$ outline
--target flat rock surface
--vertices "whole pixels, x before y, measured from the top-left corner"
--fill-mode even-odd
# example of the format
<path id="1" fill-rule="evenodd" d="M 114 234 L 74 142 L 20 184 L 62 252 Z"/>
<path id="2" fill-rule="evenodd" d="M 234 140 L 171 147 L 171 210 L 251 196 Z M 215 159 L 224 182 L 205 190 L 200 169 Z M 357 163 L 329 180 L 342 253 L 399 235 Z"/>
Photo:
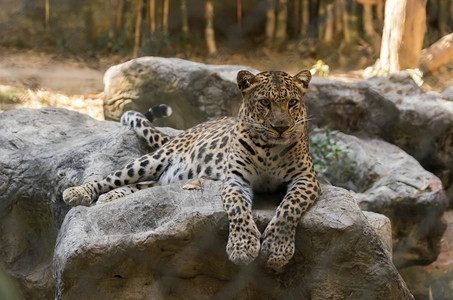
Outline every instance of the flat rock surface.
<path id="1" fill-rule="evenodd" d="M 89 207 L 76 207 L 69 212 L 59 234 L 54 259 L 57 278 L 57 298 L 68 298 L 159 299 L 213 298 L 230 299 L 328 299 L 334 297 L 353 299 L 413 299 L 391 261 L 380 239 L 368 223 L 353 198 L 344 189 L 325 186 L 323 195 L 302 219 L 297 231 L 295 256 L 281 274 L 276 274 L 263 268 L 259 260 L 246 267 L 238 267 L 229 261 L 225 252 L 228 230 L 226 215 L 223 211 L 219 194 L 222 183 L 202 180 L 202 191 L 187 191 L 182 189 L 182 183 L 144 190 L 110 203 Z M 266 204 L 255 210 L 254 216 L 259 228 L 263 230 L 273 214 L 276 205 Z"/>

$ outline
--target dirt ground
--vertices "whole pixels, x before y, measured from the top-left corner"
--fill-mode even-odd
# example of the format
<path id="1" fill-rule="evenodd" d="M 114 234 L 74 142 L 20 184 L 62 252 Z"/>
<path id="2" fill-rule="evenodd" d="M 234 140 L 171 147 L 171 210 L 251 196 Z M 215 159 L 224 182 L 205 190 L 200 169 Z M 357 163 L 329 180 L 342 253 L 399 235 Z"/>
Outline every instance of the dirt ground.
<path id="1" fill-rule="evenodd" d="M 35 90 L 40 89 L 71 95 L 93 95 L 103 91 L 103 73 L 111 66 L 131 59 L 131 57 L 112 56 L 104 57 L 80 57 L 55 53 L 49 53 L 32 50 L 23 50 L 0 48 L 0 84 Z M 258 70 L 278 69 L 295 74 L 303 68 L 309 68 L 312 64 L 310 60 L 300 60 L 292 54 L 277 58 L 271 53 L 264 51 L 259 59 L 256 55 L 244 55 L 221 53 L 213 57 L 203 58 L 193 58 L 194 61 L 216 64 L 233 64 L 250 66 Z M 360 76 L 352 72 L 336 75 L 347 80 L 358 80 Z"/>
<path id="2" fill-rule="evenodd" d="M 128 57 L 112 56 L 99 58 L 70 56 L 54 53 L 47 53 L 34 50 L 21 50 L 0 48 L 0 112 L 21 107 L 38 108 L 45 106 L 57 106 L 77 110 L 98 119 L 103 119 L 102 101 L 103 81 L 103 73 L 111 66 L 128 60 Z M 217 64 L 230 64 L 247 65 L 259 70 L 272 69 L 279 69 L 294 74 L 303 68 L 310 68 L 313 61 L 302 61 L 296 56 L 288 54 L 276 56 L 272 53 L 261 53 L 260 58 L 255 55 L 250 56 L 222 54 L 206 59 L 192 59 L 196 61 Z M 449 210 L 444 217 L 448 224 L 447 230 L 442 240 L 442 252 L 437 261 L 426 268 L 449 270 L 453 270 L 453 210 Z M 425 82 L 422 87 L 428 91 L 442 91 L 449 86 L 453 86 L 453 65 L 441 68 L 438 73 L 424 78 Z M 348 81 L 356 81 L 361 79 L 362 70 L 352 70 L 346 72 L 342 70 L 331 70 L 330 78 Z"/>
<path id="3" fill-rule="evenodd" d="M 100 57 L 70 55 L 58 53 L 43 52 L 38 50 L 23 50 L 0 47 L 0 111 L 23 107 L 36 108 L 44 106 L 56 106 L 75 109 L 88 114 L 97 119 L 103 119 L 102 101 L 103 81 L 104 72 L 111 66 L 127 61 L 132 58 L 116 55 Z M 294 52 L 278 53 L 263 49 L 259 53 L 243 54 L 221 52 L 217 55 L 206 58 L 193 58 L 194 61 L 216 64 L 232 64 L 249 66 L 259 70 L 279 69 L 294 74 L 305 68 L 310 68 L 317 61 L 309 58 L 301 58 L 299 54 Z M 449 86 L 453 86 L 453 63 L 440 69 L 438 73 L 424 78 L 423 88 L 428 91 L 434 90 L 440 92 Z M 363 70 L 344 70 L 331 67 L 329 77 L 346 81 L 357 81 L 362 79 Z M 11 89 L 16 89 L 14 97 L 10 97 Z"/>
<path id="4" fill-rule="evenodd" d="M 56 53 L 43 52 L 31 49 L 23 50 L 0 47 L 0 84 L 33 89 L 45 89 L 71 95 L 85 95 L 96 94 L 103 91 L 103 74 L 110 66 L 124 62 L 132 58 L 116 55 L 100 57 L 84 56 L 78 56 Z M 304 68 L 309 68 L 315 63 L 314 59 L 301 58 L 294 52 L 280 54 L 263 50 L 261 53 L 245 55 L 234 54 L 225 52 L 208 58 L 193 58 L 194 61 L 216 64 L 233 64 L 249 66 L 259 70 L 279 69 L 294 74 Z M 425 77 L 424 90 L 430 90 L 441 91 L 449 86 L 453 86 L 453 64 L 442 67 L 434 76 Z M 331 68 L 329 77 L 347 81 L 355 81 L 362 79 L 362 70 L 348 70 Z"/>

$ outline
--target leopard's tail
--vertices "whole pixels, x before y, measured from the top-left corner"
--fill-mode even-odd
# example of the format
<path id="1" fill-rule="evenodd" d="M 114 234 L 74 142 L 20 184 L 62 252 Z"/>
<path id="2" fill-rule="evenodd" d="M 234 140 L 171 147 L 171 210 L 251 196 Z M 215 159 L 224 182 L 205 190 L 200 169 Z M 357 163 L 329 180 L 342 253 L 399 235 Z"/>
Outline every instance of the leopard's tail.
<path id="1" fill-rule="evenodd" d="M 168 117 L 172 114 L 172 110 L 170 106 L 163 104 L 158 104 L 160 105 L 156 105 L 148 109 L 149 110 L 145 113 L 144 114 L 147 119 L 151 122 L 152 122 L 157 118 L 164 118 Z"/>
<path id="2" fill-rule="evenodd" d="M 134 111 L 126 111 L 121 117 L 121 123 L 129 127 L 134 130 L 137 135 L 146 140 L 148 144 L 153 151 L 159 148 L 171 139 L 171 137 L 157 129 L 150 121 L 150 117 L 148 117 L 144 114 Z M 169 106 L 160 104 L 162 105 L 155 106 L 149 109 L 147 113 L 151 116 L 153 120 L 159 116 L 162 117 L 169 116 L 171 113 L 171 109 Z M 154 116 L 154 107 L 160 107 L 159 109 L 155 110 L 156 114 Z"/>

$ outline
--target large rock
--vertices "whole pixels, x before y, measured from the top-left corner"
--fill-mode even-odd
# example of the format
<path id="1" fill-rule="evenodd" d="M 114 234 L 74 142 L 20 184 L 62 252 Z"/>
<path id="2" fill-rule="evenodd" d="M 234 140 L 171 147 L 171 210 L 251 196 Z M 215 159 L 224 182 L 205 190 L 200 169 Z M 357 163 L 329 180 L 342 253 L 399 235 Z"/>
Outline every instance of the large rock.
<path id="1" fill-rule="evenodd" d="M 335 143 L 345 153 L 339 162 L 332 161 L 330 165 L 331 172 L 327 174 L 329 181 L 335 185 L 342 186 L 352 190 L 362 210 L 378 212 L 388 217 L 392 222 L 394 263 L 398 268 L 412 265 L 429 264 L 436 259 L 440 251 L 440 240 L 446 228 L 446 224 L 441 218 L 447 206 L 447 200 L 439 178 L 427 171 L 412 157 L 397 147 L 382 140 L 366 138 L 360 138 L 340 133 L 330 137 L 331 143 Z M 313 136 L 320 139 L 326 138 L 319 133 Z"/>
<path id="2" fill-rule="evenodd" d="M 356 135 L 372 137 L 378 137 L 401 148 L 414 157 L 426 168 L 441 178 L 445 188 L 449 188 L 453 182 L 453 102 L 444 99 L 441 94 L 432 92 L 426 93 L 418 87 L 406 72 L 402 72 L 385 77 L 377 77 L 354 83 L 349 83 L 319 78 L 314 78 L 306 95 L 306 101 L 313 123 L 319 126 L 326 126 Z M 450 199 L 453 201 L 453 190 Z"/>
<path id="3" fill-rule="evenodd" d="M 350 83 L 314 77 L 305 98 L 312 123 L 321 127 L 327 125 L 331 128 L 358 135 L 380 138 L 398 146 L 413 156 L 426 168 L 441 178 L 453 204 L 453 103 L 446 93 L 424 93 L 404 71 L 387 77 L 378 77 Z M 162 103 L 169 104 L 174 110 L 173 116 L 155 124 L 184 129 L 208 119 L 226 115 L 236 115 L 240 99 L 235 80 L 237 71 L 248 68 L 243 66 L 219 66 L 196 63 L 184 60 L 155 57 L 142 57 L 110 68 L 104 76 L 105 86 L 104 110 L 107 119 L 118 120 L 124 110 L 146 111 L 150 106 Z"/>
<path id="4" fill-rule="evenodd" d="M 241 96 L 236 83 L 236 75 L 241 70 L 258 71 L 242 66 L 220 65 L 209 65 L 176 58 L 142 57 L 109 68 L 104 75 L 104 110 L 105 118 L 111 120 L 119 120 L 123 112 L 127 110 L 134 110 L 144 112 L 151 106 L 162 103 L 170 105 L 173 110 L 173 116 L 165 121 L 164 125 L 176 128 L 185 129 L 212 118 L 228 115 L 236 115 L 241 101 Z M 154 124 L 162 125 L 158 120 Z"/>
<path id="5" fill-rule="evenodd" d="M 245 267 L 238 267 L 228 260 L 225 250 L 228 233 L 227 217 L 223 210 L 220 195 L 222 182 L 202 181 L 203 191 L 184 191 L 181 183 L 145 190 L 111 203 L 89 207 L 76 207 L 69 212 L 61 228 L 55 252 L 55 266 L 57 281 L 57 299 L 94 298 L 125 299 L 185 299 L 189 294 L 191 298 L 252 299 L 328 299 L 332 298 L 365 299 L 413 299 L 386 252 L 382 243 L 349 193 L 343 189 L 325 186 L 323 195 L 303 217 L 297 230 L 295 255 L 282 274 L 276 274 L 263 268 L 259 261 Z M 263 230 L 272 217 L 276 206 L 262 204 L 263 208 L 257 208 L 254 214 L 258 227 Z"/>
<path id="6" fill-rule="evenodd" d="M 145 152 L 145 148 L 132 131 L 118 123 L 106 121 L 102 122 L 78 113 L 62 109 L 48 108 L 38 110 L 24 109 L 0 113 L 0 126 L 3 130 L 0 135 L 0 260 L 8 274 L 14 279 L 26 299 L 51 299 L 54 294 L 55 282 L 53 276 L 52 260 L 55 241 L 62 222 L 69 209 L 62 201 L 61 194 L 66 187 L 77 185 L 104 175 Z M 346 196 L 342 190 L 335 190 L 331 200 L 326 191 L 325 201 L 332 201 L 336 195 L 347 200 L 341 210 L 351 210 L 358 215 L 353 218 L 356 223 L 345 231 L 362 229 L 363 238 L 350 244 L 357 244 L 356 252 L 362 247 L 362 241 L 370 242 L 376 238 L 370 234 L 369 227 L 363 225 L 363 217 L 349 196 Z M 322 200 L 315 210 L 323 208 L 322 216 L 329 217 L 321 222 L 318 229 L 314 228 L 316 223 L 311 224 L 314 235 L 328 235 L 328 241 L 335 239 L 323 229 L 332 227 L 338 234 L 338 243 L 350 233 L 343 235 L 343 229 L 335 227 L 344 220 L 331 221 L 339 216 L 334 212 L 329 216 L 329 208 L 322 206 Z M 225 261 L 224 246 L 227 226 L 219 202 L 214 201 L 212 205 L 216 207 L 215 215 L 219 223 L 215 228 L 220 231 L 219 246 L 213 246 L 213 250 Z M 388 246 L 389 230 L 388 220 L 378 215 L 368 217 L 388 247 L 373 241 L 380 253 L 383 248 L 389 254 L 392 248 Z M 298 244 L 303 254 L 320 263 L 318 250 L 311 253 L 307 247 L 311 247 L 310 230 L 297 239 L 303 239 Z M 161 219 L 142 219 L 142 227 L 133 229 L 138 231 L 156 227 L 155 222 L 165 222 L 161 215 Z M 170 195 L 175 191 L 194 197 L 194 193 L 181 191 L 174 186 L 166 188 L 162 187 L 162 192 Z M 256 215 L 262 228 L 270 216 L 270 211 L 264 211 Z M 388 275 L 396 276 L 385 254 L 385 259 L 381 257 L 380 264 L 384 263 Z M 152 214 L 167 207 L 165 203 L 156 204 L 156 210 L 141 212 L 145 214 Z M 196 282 L 210 281 L 211 272 L 197 277 Z M 216 183 L 206 182 L 204 188 L 214 191 Z M 119 202 L 106 207 L 115 207 L 128 202 Z M 106 231 L 113 224 L 107 222 L 103 227 Z M 314 273 L 320 276 L 320 271 L 313 267 Z M 73 212 L 84 211 L 84 208 L 76 208 Z M 246 277 L 247 269 L 239 273 Z M 316 277 L 317 282 L 322 282 L 322 277 Z M 326 270 L 331 267 L 323 261 Z M 334 255 L 325 253 L 326 258 Z M 172 274 L 164 276 L 173 279 Z M 335 276 L 338 270 L 332 269 Z M 165 129 L 170 135 L 172 130 Z M 146 201 L 138 205 L 146 205 Z M 94 207 L 92 211 L 101 209 Z M 185 235 L 181 230 L 178 234 Z M 109 234 L 110 239 L 116 238 Z M 124 222 L 129 222 L 127 217 Z"/>
<path id="7" fill-rule="evenodd" d="M 24 299 L 53 299 L 55 285 L 52 275 L 52 260 L 55 243 L 59 228 L 69 208 L 61 200 L 62 191 L 67 187 L 100 177 L 106 172 L 113 170 L 130 160 L 142 154 L 144 150 L 133 133 L 117 123 L 97 121 L 85 115 L 63 109 L 48 108 L 40 110 L 22 109 L 0 113 L 0 201 L 0 263 L 15 280 L 21 291 Z"/>

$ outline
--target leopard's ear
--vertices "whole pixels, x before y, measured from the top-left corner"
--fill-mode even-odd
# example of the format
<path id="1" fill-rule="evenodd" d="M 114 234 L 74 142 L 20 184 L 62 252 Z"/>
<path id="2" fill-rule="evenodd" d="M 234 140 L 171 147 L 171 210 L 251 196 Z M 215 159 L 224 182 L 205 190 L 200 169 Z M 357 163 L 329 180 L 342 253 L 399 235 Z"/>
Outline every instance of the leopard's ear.
<path id="1" fill-rule="evenodd" d="M 304 88 L 302 89 L 307 89 L 310 81 L 312 77 L 311 72 L 308 70 L 304 70 L 293 76 L 293 77 L 297 84 L 299 84 Z"/>
<path id="2" fill-rule="evenodd" d="M 237 75 L 237 82 L 238 86 L 241 91 L 241 92 L 245 92 L 255 81 L 255 75 L 254 75 L 248 71 L 242 70 L 243 71 L 239 71 Z"/>

